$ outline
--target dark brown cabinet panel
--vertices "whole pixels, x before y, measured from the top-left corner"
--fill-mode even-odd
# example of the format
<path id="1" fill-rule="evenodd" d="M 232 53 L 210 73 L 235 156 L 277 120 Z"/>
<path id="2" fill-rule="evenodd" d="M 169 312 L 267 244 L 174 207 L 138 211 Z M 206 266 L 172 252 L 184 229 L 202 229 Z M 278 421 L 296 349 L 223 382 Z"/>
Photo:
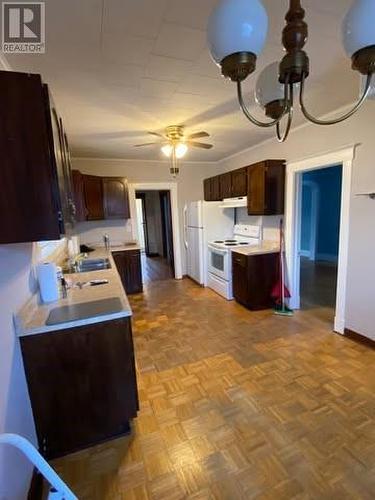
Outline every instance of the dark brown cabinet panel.
<path id="1" fill-rule="evenodd" d="M 138 398 L 132 334 L 130 317 L 122 319 L 21 338 L 21 346 L 28 386 L 40 449 L 46 458 L 55 458 L 124 434 L 129 432 L 129 420 L 136 416 L 138 408 Z"/>
<path id="2" fill-rule="evenodd" d="M 72 170 L 72 180 L 74 201 L 76 210 L 76 220 L 78 222 L 87 220 L 87 211 L 85 202 L 84 185 L 84 178 L 82 174 L 77 170 Z"/>
<path id="3" fill-rule="evenodd" d="M 143 289 L 142 278 L 141 255 L 139 250 L 127 250 L 129 251 L 113 252 L 112 254 L 116 264 L 117 269 L 119 273 L 125 290 L 127 294 L 141 293 Z"/>
<path id="4" fill-rule="evenodd" d="M 87 213 L 87 220 L 104 220 L 104 209 L 103 186 L 102 177 L 87 175 L 83 175 L 84 183 L 84 192 L 85 202 Z"/>
<path id="5" fill-rule="evenodd" d="M 54 160 L 54 152 L 50 142 L 50 132 L 47 118 L 50 112 L 43 85 L 39 75 L 0 71 L 0 156 L 1 160 L 0 181 L 2 194 L 0 198 L 0 243 L 11 243 L 59 239 L 64 230 L 62 216 L 57 175 Z"/>
<path id="6" fill-rule="evenodd" d="M 257 310 L 266 309 L 272 307 L 274 303 L 271 296 L 272 290 L 278 279 L 278 268 L 279 256 L 277 253 L 247 256 L 236 252 L 232 252 L 233 293 L 236 300 L 246 307 L 252 310 Z"/>
<path id="7" fill-rule="evenodd" d="M 280 215 L 284 213 L 285 170 L 285 162 L 282 160 L 267 160 L 248 167 L 248 215 Z"/>
<path id="8" fill-rule="evenodd" d="M 231 172 L 229 172 L 219 176 L 220 192 L 220 200 L 222 200 L 226 198 L 231 198 L 232 196 L 232 179 Z"/>
<path id="9" fill-rule="evenodd" d="M 205 201 L 219 201 L 221 200 L 220 193 L 220 176 L 215 176 L 204 181 L 204 197 Z"/>
<path id="10" fill-rule="evenodd" d="M 104 177 L 103 182 L 104 210 L 105 219 L 129 219 L 130 217 L 128 186 L 127 180 L 123 178 L 109 177 Z"/>
<path id="11" fill-rule="evenodd" d="M 238 197 L 247 196 L 248 187 L 247 186 L 247 168 L 242 168 L 231 172 L 231 189 L 232 197 Z"/>

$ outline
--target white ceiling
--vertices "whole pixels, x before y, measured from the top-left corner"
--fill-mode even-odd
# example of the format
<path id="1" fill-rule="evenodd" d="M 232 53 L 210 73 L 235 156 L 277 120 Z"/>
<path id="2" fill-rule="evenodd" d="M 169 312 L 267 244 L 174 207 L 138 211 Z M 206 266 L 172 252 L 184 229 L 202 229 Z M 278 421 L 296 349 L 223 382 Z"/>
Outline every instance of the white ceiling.
<path id="1" fill-rule="evenodd" d="M 132 145 L 150 140 L 145 131 L 162 131 L 165 126 L 173 124 L 185 124 L 190 132 L 205 130 L 211 134 L 210 141 L 216 146 L 211 151 L 191 150 L 186 159 L 194 161 L 214 161 L 251 146 L 270 136 L 273 132 L 259 129 L 249 124 L 238 109 L 234 84 L 221 78 L 219 70 L 210 59 L 206 43 L 206 21 L 217 0 L 46 0 L 46 41 L 47 51 L 45 55 L 14 55 L 7 58 L 12 68 L 22 71 L 39 72 L 50 86 L 64 118 L 74 156 L 116 158 L 159 159 L 162 155 L 157 147 L 137 149 Z M 357 97 L 358 81 L 342 48 L 340 31 L 342 19 L 352 0 L 304 0 L 310 34 L 307 48 L 311 61 L 311 75 L 307 83 L 307 101 L 314 114 L 328 112 L 352 101 Z M 288 1 L 263 0 L 270 16 L 270 27 L 267 45 L 258 63 L 257 73 L 267 64 L 282 57 L 280 38 Z M 250 102 L 256 74 L 245 83 Z M 301 117 L 297 114 L 295 123 L 301 123 Z"/>

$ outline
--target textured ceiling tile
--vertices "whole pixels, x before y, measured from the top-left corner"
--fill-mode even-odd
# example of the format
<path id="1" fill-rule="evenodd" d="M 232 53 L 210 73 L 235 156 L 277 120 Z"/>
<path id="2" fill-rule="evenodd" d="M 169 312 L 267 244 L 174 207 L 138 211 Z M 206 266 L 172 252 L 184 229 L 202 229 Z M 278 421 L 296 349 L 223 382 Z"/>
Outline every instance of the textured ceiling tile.
<path id="1" fill-rule="evenodd" d="M 163 23 L 153 51 L 154 54 L 163 56 L 192 61 L 196 59 L 199 56 L 206 46 L 206 37 L 204 31 L 194 29 L 170 23 Z"/>
<path id="2" fill-rule="evenodd" d="M 105 33 L 110 33 L 116 35 L 133 35 L 140 36 L 151 39 L 155 39 L 159 32 L 164 12 L 166 8 L 167 0 L 106 0 L 105 5 L 104 19 L 103 28 Z"/>
<path id="3" fill-rule="evenodd" d="M 153 41 L 145 38 L 131 35 L 115 36 L 111 34 L 104 34 L 102 41 L 102 53 L 104 58 L 109 60 L 118 64 L 130 64 L 142 66 L 146 66 L 149 62 L 150 54 L 154 45 Z"/>
<path id="4" fill-rule="evenodd" d="M 208 17 L 217 3 L 216 0 L 169 0 L 167 6 L 164 18 L 165 21 L 175 23 L 193 28 L 196 28 L 202 30 L 206 30 Z"/>
<path id="5" fill-rule="evenodd" d="M 145 69 L 145 77 L 174 82 L 179 82 L 185 78 L 191 71 L 193 63 L 188 61 L 167 57 L 151 55 L 149 59 L 147 67 Z"/>

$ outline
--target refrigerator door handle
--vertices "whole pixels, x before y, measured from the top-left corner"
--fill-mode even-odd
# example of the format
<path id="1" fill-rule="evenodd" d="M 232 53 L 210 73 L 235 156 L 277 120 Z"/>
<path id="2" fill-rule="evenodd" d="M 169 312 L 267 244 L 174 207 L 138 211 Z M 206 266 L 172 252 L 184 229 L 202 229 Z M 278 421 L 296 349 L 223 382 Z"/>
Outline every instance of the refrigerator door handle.
<path id="1" fill-rule="evenodd" d="M 187 232 L 187 211 L 188 209 L 186 204 L 184 207 L 183 215 L 184 225 L 184 244 L 186 249 L 188 249 Z"/>

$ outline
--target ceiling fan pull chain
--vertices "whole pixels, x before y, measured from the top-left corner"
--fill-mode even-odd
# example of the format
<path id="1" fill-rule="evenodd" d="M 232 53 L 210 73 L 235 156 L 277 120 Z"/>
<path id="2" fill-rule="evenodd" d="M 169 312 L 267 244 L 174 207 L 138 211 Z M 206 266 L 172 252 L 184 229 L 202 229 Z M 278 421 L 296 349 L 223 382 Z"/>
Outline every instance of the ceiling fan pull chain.
<path id="1" fill-rule="evenodd" d="M 338 118 L 330 120 L 321 120 L 314 117 L 308 112 L 305 106 L 304 101 L 304 92 L 305 76 L 303 75 L 300 88 L 300 104 L 301 110 L 306 119 L 315 124 L 320 125 L 334 125 L 344 121 L 356 113 L 356 112 L 364 103 L 370 91 L 373 77 L 374 73 L 372 72 L 367 75 L 366 83 L 365 88 L 363 94 L 359 100 L 353 108 L 348 112 L 344 115 Z"/>

